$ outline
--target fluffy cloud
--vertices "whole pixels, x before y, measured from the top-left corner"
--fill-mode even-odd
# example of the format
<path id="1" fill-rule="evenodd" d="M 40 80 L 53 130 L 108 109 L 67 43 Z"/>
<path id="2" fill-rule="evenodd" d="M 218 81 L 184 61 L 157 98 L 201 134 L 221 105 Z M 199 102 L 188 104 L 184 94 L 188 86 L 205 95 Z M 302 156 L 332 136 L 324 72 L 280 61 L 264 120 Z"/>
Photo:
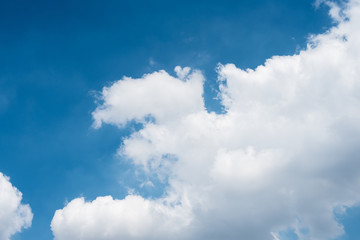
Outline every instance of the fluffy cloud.
<path id="1" fill-rule="evenodd" d="M 9 182 L 9 178 L 5 176 L 0 172 L 0 240 L 9 240 L 12 235 L 22 230 L 22 228 L 26 228 L 30 227 L 32 221 L 33 215 L 30 208 L 28 204 L 21 204 L 22 196 L 21 192 L 16 188 Z"/>
<path id="2" fill-rule="evenodd" d="M 56 240 L 95 239 L 240 239 L 277 239 L 280 232 L 293 230 L 301 240 L 323 240 L 336 238 L 345 232 L 335 215 L 360 202 L 359 150 L 360 128 L 360 1 L 352 0 L 340 9 L 333 4 L 330 13 L 339 24 L 327 32 L 310 38 L 307 49 L 293 56 L 274 56 L 256 69 L 239 69 L 234 64 L 219 65 L 218 70 L 220 89 L 219 96 L 226 111 L 225 115 L 206 112 L 202 96 L 203 77 L 199 71 L 191 72 L 189 68 L 176 67 L 177 79 L 164 71 L 148 74 L 139 79 L 124 78 L 102 91 L 103 104 L 96 109 L 93 115 L 97 128 L 103 123 L 121 126 L 132 120 L 143 123 L 143 128 L 129 136 L 121 145 L 119 154 L 131 160 L 148 174 L 169 181 L 164 197 L 153 200 L 131 195 L 122 200 L 115 200 L 110 197 L 98 198 L 90 203 L 77 198 L 62 209 L 57 211 L 52 221 L 52 229 Z"/>
<path id="3" fill-rule="evenodd" d="M 171 207 L 168 203 L 161 200 L 155 201 L 146 200 L 139 196 L 130 195 L 122 200 L 114 200 L 111 196 L 103 197 L 99 197 L 95 200 L 91 202 L 85 202 L 83 198 L 79 198 L 72 201 L 62 210 L 58 210 L 55 214 L 52 229 L 58 239 L 109 239 L 113 240 L 120 239 L 135 239 L 139 238 L 146 239 L 158 239 L 157 236 L 164 236 L 170 238 L 191 222 L 191 217 L 186 209 L 186 206 L 182 205 Z"/>
<path id="4" fill-rule="evenodd" d="M 115 124 L 121 126 L 133 119 L 137 121 L 145 121 L 147 117 L 151 115 L 159 122 L 166 121 L 203 110 L 204 106 L 202 96 L 204 79 L 201 73 L 196 71 L 189 75 L 190 68 L 183 68 L 176 68 L 178 76 L 182 81 L 171 76 L 166 71 L 161 71 L 145 75 L 140 79 L 134 79 L 126 77 L 120 81 L 116 82 L 111 87 L 105 87 L 102 92 L 103 105 L 99 107 L 92 113 L 95 120 L 95 127 L 100 127 L 102 122 Z"/>

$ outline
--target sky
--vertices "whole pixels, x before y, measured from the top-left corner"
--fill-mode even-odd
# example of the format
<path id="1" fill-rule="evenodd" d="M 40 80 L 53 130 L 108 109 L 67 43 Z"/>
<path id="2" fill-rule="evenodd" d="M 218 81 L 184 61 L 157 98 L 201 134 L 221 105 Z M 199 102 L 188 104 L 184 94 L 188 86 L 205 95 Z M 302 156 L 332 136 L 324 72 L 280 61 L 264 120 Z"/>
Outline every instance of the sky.
<path id="1" fill-rule="evenodd" d="M 65 240 L 118 239 L 245 239 L 278 240 L 337 239 L 346 240 L 359 239 L 360 203 L 359 153 L 360 129 L 359 121 L 360 31 L 360 9 L 358 0 L 346 2 L 298 0 L 190 1 L 15 1 L 0 2 L 0 240 L 45 239 Z"/>

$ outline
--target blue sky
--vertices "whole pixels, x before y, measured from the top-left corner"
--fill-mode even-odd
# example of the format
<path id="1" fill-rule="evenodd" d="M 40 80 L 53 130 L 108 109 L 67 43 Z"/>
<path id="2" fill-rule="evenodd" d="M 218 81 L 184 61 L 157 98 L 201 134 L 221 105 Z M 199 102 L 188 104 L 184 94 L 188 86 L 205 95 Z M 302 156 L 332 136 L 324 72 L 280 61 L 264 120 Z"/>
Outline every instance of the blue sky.
<path id="1" fill-rule="evenodd" d="M 96 97 L 104 86 L 111 86 L 113 82 L 125 76 L 139 78 L 144 74 L 163 69 L 173 76 L 176 65 L 200 69 L 205 77 L 204 90 L 205 105 L 208 111 L 222 112 L 220 101 L 215 99 L 218 87 L 216 68 L 218 63 L 233 63 L 241 69 L 254 68 L 275 55 L 291 55 L 305 49 L 308 35 L 323 33 L 336 23 L 328 15 L 329 8 L 323 5 L 316 9 L 311 0 L 295 1 L 248 0 L 244 1 L 78 1 L 1 1 L 0 7 L 0 172 L 10 177 L 10 182 L 23 193 L 23 202 L 30 205 L 34 216 L 31 227 L 15 235 L 10 239 L 33 239 L 42 240 L 54 238 L 49 225 L 55 212 L 73 199 L 83 195 L 88 201 L 107 194 L 122 200 L 127 194 L 130 187 L 144 197 L 159 197 L 167 184 L 154 178 L 155 187 L 138 187 L 148 177 L 136 175 L 136 167 L 115 154 L 123 139 L 143 127 L 141 123 L 131 122 L 121 128 L 105 124 L 99 129 L 94 129 L 92 113 L 97 108 Z M 358 239 L 360 234 L 357 228 L 360 217 L 359 209 L 354 208 L 339 217 L 344 225 L 346 233 L 341 239 Z"/>

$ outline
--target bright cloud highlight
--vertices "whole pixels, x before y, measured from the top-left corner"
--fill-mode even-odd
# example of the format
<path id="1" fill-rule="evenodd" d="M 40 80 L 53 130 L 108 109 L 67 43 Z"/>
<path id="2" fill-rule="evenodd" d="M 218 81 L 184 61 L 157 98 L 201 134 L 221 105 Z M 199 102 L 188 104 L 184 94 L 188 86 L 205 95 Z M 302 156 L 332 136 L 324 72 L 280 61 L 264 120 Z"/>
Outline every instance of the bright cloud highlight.
<path id="1" fill-rule="evenodd" d="M 15 187 L 11 184 L 8 177 L 4 175 L 0 172 L 0 240 L 9 240 L 11 236 L 18 232 L 20 232 L 23 228 L 27 228 L 31 226 L 33 216 L 29 204 L 21 204 L 22 197 L 22 193 Z"/>
<path id="2" fill-rule="evenodd" d="M 340 214 L 347 208 L 360 203 L 359 151 L 360 131 L 360 1 L 352 0 L 341 9 L 334 5 L 330 13 L 339 24 L 327 32 L 310 38 L 307 49 L 293 56 L 274 56 L 256 69 L 239 69 L 234 64 L 219 65 L 218 72 L 220 87 L 219 96 L 226 111 L 225 115 L 206 112 L 202 95 L 204 78 L 200 72 L 176 66 L 177 77 L 172 77 L 165 70 L 148 74 L 139 79 L 125 78 L 102 90 L 103 103 L 93 113 L 96 128 L 105 123 L 122 127 L 129 121 L 133 120 L 143 123 L 143 128 L 130 136 L 121 145 L 119 154 L 130 159 L 147 173 L 169 181 L 164 197 L 154 200 L 131 195 L 122 200 L 115 200 L 111 197 L 100 197 L 90 203 L 81 198 L 75 199 L 62 209 L 55 212 L 51 226 L 56 240 L 125 239 L 276 239 L 281 231 L 293 230 L 301 240 L 323 240 L 336 238 L 345 232 L 335 216 L 336 212 Z M 148 121 L 150 115 L 155 121 Z"/>

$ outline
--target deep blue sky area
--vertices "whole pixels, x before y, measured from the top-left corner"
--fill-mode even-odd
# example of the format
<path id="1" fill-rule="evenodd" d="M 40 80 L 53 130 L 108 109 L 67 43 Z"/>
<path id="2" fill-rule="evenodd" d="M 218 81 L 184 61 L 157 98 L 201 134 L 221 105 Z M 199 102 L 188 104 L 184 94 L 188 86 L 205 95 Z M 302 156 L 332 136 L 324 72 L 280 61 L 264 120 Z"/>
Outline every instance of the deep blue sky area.
<path id="1" fill-rule="evenodd" d="M 324 32 L 333 24 L 328 16 L 326 7 L 314 8 L 313 1 L 307 0 L 182 1 L 15 1 L 0 1 L 0 171 L 11 177 L 11 181 L 23 194 L 24 203 L 30 203 L 34 216 L 32 227 L 12 238 L 44 240 L 52 239 L 50 223 L 56 209 L 62 208 L 65 202 L 80 196 L 90 199 L 109 194 L 118 198 L 124 197 L 130 187 L 137 188 L 139 181 L 133 174 L 131 164 L 114 156 L 123 139 L 130 134 L 136 124 L 122 130 L 108 125 L 97 130 L 93 129 L 91 113 L 96 107 L 94 92 L 125 76 L 139 77 L 146 73 L 164 69 L 174 75 L 173 68 L 177 65 L 188 66 L 202 70 L 207 78 L 205 85 L 206 106 L 211 111 L 220 111 L 219 103 L 215 100 L 217 86 L 215 69 L 218 63 L 233 63 L 242 68 L 254 68 L 271 56 L 293 54 L 306 47 L 306 39 L 310 33 Z M 349 211 L 350 222 L 344 218 L 345 227 L 350 229 L 344 239 L 354 239 L 360 234 L 351 223 L 360 219 L 359 210 Z M 139 194 L 155 196 L 161 193 L 161 189 L 138 189 Z"/>

